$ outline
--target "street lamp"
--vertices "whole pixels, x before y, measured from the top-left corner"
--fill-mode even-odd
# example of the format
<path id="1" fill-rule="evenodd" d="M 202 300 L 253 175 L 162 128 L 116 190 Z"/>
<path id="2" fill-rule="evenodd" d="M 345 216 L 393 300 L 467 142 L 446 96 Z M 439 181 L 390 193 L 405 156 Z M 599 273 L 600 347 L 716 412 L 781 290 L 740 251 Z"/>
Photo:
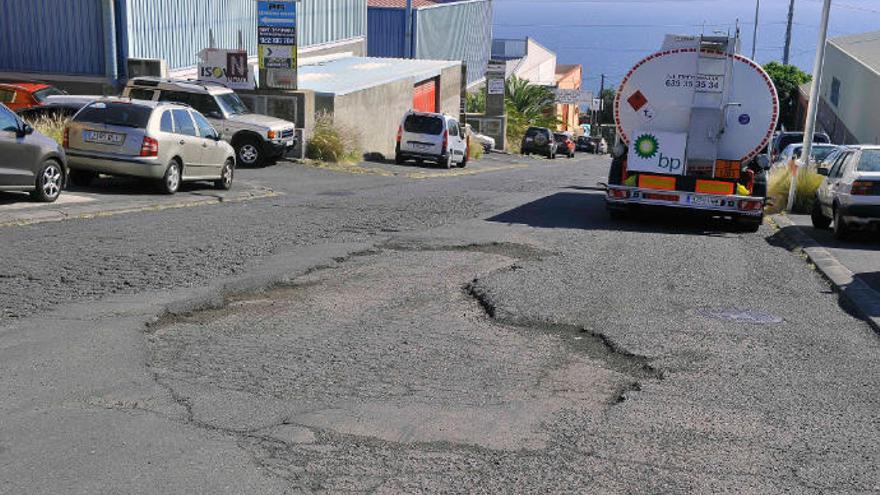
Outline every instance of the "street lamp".
<path id="1" fill-rule="evenodd" d="M 799 165 L 799 160 L 795 160 L 795 167 L 791 174 L 791 183 L 788 198 L 787 211 L 791 212 L 794 206 L 797 176 L 800 168 L 809 167 L 817 115 L 819 104 L 819 94 L 824 63 L 827 35 L 831 5 L 831 0 L 824 0 L 818 43 L 814 64 L 808 108 L 801 155 L 803 166 Z"/>

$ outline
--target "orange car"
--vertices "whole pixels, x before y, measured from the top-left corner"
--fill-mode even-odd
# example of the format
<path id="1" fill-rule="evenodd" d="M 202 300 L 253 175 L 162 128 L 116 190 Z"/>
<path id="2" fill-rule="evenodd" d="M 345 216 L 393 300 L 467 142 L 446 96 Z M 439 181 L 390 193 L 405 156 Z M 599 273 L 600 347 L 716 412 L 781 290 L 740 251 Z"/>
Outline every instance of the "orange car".
<path id="1" fill-rule="evenodd" d="M 50 85 L 44 83 L 28 82 L 0 82 L 0 103 L 4 104 L 11 110 L 18 112 L 22 110 L 42 105 L 46 97 L 53 95 L 61 95 L 66 93 Z"/>

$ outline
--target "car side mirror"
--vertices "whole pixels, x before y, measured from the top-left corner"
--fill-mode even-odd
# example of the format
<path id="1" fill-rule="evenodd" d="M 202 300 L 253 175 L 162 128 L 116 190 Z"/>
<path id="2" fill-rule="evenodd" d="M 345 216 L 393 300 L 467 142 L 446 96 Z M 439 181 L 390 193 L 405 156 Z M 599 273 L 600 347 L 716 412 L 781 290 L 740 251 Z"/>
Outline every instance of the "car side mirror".
<path id="1" fill-rule="evenodd" d="M 18 133 L 17 133 L 19 137 L 22 137 L 33 134 L 34 130 L 34 129 L 30 124 L 24 123 L 23 124 L 19 129 Z"/>
<path id="2" fill-rule="evenodd" d="M 769 158 L 766 154 L 762 154 L 757 157 L 757 162 L 760 168 L 764 170 L 769 170 L 771 166 L 771 163 Z"/>
<path id="3" fill-rule="evenodd" d="M 220 131 L 216 132 L 215 131 L 214 140 L 219 142 L 220 141 L 223 139 L 223 135 L 222 132 L 218 132 Z"/>
<path id="4" fill-rule="evenodd" d="M 217 119 L 219 120 L 224 118 L 222 113 L 218 111 L 214 110 L 216 111 L 210 111 L 205 114 L 206 118 Z"/>
<path id="5" fill-rule="evenodd" d="M 827 168 L 818 168 L 817 171 L 818 174 L 824 176 L 829 176 L 830 170 Z"/>

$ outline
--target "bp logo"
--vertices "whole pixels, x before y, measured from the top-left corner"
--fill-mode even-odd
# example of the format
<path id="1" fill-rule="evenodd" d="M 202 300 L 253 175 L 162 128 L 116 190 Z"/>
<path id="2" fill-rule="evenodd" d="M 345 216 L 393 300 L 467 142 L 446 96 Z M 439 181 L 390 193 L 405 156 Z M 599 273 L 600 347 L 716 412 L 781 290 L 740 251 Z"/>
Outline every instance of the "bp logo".
<path id="1" fill-rule="evenodd" d="M 636 153 L 640 158 L 645 159 L 653 158 L 657 153 L 659 149 L 659 143 L 656 137 L 650 134 L 643 134 L 636 139 L 634 148 Z"/>

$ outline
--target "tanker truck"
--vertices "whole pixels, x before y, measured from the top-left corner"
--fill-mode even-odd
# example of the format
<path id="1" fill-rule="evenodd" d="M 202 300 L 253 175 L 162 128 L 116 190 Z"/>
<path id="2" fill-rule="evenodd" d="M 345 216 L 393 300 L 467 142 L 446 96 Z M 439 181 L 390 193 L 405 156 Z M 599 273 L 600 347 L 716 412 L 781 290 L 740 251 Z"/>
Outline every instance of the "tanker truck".
<path id="1" fill-rule="evenodd" d="M 738 36 L 685 36 L 667 35 L 661 50 L 641 60 L 625 76 L 615 96 L 614 111 L 617 136 L 606 189 L 606 206 L 613 219 L 630 214 L 643 207 L 667 207 L 699 211 L 734 220 L 743 230 L 756 231 L 762 223 L 766 199 L 768 158 L 762 153 L 772 138 L 779 116 L 779 102 L 774 84 L 760 65 L 739 54 Z"/>

